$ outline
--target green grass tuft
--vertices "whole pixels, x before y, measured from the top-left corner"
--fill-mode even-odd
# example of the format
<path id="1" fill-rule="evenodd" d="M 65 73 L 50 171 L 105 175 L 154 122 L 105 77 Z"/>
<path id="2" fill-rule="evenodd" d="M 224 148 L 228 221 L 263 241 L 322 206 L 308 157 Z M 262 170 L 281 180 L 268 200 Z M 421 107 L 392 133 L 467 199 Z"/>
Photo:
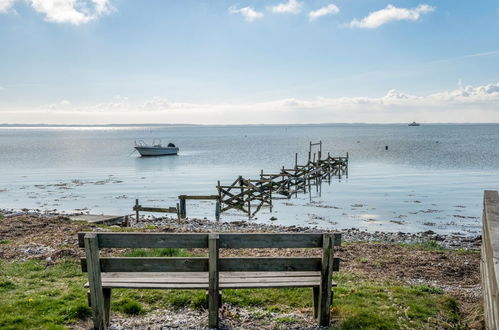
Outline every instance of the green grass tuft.
<path id="1" fill-rule="evenodd" d="M 68 309 L 65 320 L 66 319 L 67 320 L 84 319 L 91 316 L 92 314 L 92 309 L 88 306 L 84 304 L 78 304 L 80 305 L 73 306 Z"/>
<path id="2" fill-rule="evenodd" d="M 443 246 L 436 241 L 434 240 L 428 240 L 418 243 L 401 243 L 398 245 L 405 247 L 428 251 L 444 251 L 449 250 L 449 249 Z"/>
<path id="3" fill-rule="evenodd" d="M 188 257 L 192 254 L 183 249 L 175 248 L 161 248 L 145 249 L 134 249 L 124 254 L 127 257 Z"/>
<path id="4" fill-rule="evenodd" d="M 13 290 L 17 287 L 16 286 L 12 281 L 8 280 L 2 280 L 4 281 L 0 281 L 0 292 L 2 291 Z"/>
<path id="5" fill-rule="evenodd" d="M 9 244 L 13 241 L 10 240 L 0 240 L 0 244 Z"/>
<path id="6" fill-rule="evenodd" d="M 130 298 L 124 298 L 117 301 L 113 304 L 113 308 L 125 314 L 130 315 L 138 315 L 143 314 L 146 312 L 145 311 L 141 304 L 137 301 Z"/>

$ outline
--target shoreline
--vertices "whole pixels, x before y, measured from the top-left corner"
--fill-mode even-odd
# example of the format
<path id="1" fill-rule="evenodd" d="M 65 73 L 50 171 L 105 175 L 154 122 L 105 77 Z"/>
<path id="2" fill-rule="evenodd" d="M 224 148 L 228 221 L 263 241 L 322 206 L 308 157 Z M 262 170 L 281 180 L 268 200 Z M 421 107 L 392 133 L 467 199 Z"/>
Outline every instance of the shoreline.
<path id="1" fill-rule="evenodd" d="M 374 243 L 417 244 L 431 244 L 448 249 L 462 249 L 466 250 L 475 249 L 480 249 L 482 240 L 482 235 L 468 236 L 459 233 L 443 234 L 439 234 L 431 230 L 422 231 L 414 233 L 383 231 L 376 230 L 372 232 L 353 227 L 347 229 L 337 230 L 325 229 L 314 226 L 303 226 L 272 224 L 267 224 L 243 220 L 229 221 L 219 221 L 195 218 L 188 218 L 179 222 L 177 218 L 165 216 L 161 217 L 148 216 L 140 219 L 137 223 L 132 216 L 130 219 L 129 228 L 145 229 L 149 226 L 162 227 L 170 231 L 179 232 L 205 232 L 209 231 L 228 232 L 289 232 L 338 232 L 342 233 L 342 241 L 349 243 L 355 243 L 359 242 Z M 45 217 L 68 217 L 85 213 L 79 213 L 39 212 L 23 209 L 27 211 L 17 211 L 0 209 L 0 215 L 7 219 L 13 217 L 22 216 Z"/>

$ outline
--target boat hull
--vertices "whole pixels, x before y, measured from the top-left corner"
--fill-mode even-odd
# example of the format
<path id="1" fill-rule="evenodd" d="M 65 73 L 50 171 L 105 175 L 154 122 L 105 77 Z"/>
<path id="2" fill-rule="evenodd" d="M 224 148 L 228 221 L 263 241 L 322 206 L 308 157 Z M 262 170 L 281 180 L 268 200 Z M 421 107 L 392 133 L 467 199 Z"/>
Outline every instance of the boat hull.
<path id="1" fill-rule="evenodd" d="M 134 148 L 139 152 L 140 156 L 160 156 L 173 155 L 177 155 L 180 148 L 176 147 L 146 147 L 138 146 Z"/>

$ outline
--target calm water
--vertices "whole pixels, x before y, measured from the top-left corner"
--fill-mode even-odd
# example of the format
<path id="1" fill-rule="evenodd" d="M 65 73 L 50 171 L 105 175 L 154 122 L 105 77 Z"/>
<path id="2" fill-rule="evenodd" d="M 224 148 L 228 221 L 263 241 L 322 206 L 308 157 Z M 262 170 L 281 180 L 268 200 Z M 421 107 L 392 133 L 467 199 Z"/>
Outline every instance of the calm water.
<path id="1" fill-rule="evenodd" d="M 293 166 L 295 152 L 299 153 L 300 164 L 305 162 L 309 141 L 324 141 L 323 151 L 336 155 L 350 154 L 349 177 L 323 184 L 321 193 L 301 194 L 296 198 L 276 202 L 273 212 L 263 209 L 254 221 L 269 223 L 307 225 L 311 226 L 411 232 L 431 229 L 437 232 L 458 232 L 472 234 L 479 232 L 483 189 L 499 189 L 499 125 L 424 125 L 416 128 L 403 125 L 326 125 L 322 126 L 269 126 L 139 127 L 37 128 L 0 128 L 0 208 L 11 209 L 27 208 L 44 210 L 75 211 L 83 210 L 93 213 L 120 214 L 130 213 L 136 197 L 144 206 L 175 206 L 179 194 L 216 194 L 216 180 L 229 184 L 238 176 L 257 178 L 260 171 L 276 172 L 281 166 Z M 162 137 L 163 142 L 176 142 L 181 151 L 178 157 L 139 158 L 132 148 L 135 139 L 151 140 Z M 188 216 L 214 218 L 214 203 L 188 201 Z M 222 214 L 222 220 L 245 219 L 244 215 L 234 211 Z"/>

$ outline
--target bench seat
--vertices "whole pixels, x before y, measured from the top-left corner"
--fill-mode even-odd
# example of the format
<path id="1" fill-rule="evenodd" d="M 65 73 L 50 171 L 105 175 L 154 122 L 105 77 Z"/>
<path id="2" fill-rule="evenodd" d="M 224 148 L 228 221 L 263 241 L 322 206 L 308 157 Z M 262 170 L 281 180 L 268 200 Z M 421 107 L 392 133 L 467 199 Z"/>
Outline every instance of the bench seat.
<path id="1" fill-rule="evenodd" d="M 108 288 L 165 289 L 208 289 L 208 272 L 128 272 L 126 273 L 101 273 L 102 277 L 102 288 Z M 220 289 L 266 288 L 298 287 L 320 287 L 320 272 L 316 271 L 312 271 L 300 272 L 296 271 L 294 272 L 220 272 Z M 90 286 L 88 282 L 84 286 L 86 287 Z M 337 286 L 333 281 L 332 286 Z"/>

